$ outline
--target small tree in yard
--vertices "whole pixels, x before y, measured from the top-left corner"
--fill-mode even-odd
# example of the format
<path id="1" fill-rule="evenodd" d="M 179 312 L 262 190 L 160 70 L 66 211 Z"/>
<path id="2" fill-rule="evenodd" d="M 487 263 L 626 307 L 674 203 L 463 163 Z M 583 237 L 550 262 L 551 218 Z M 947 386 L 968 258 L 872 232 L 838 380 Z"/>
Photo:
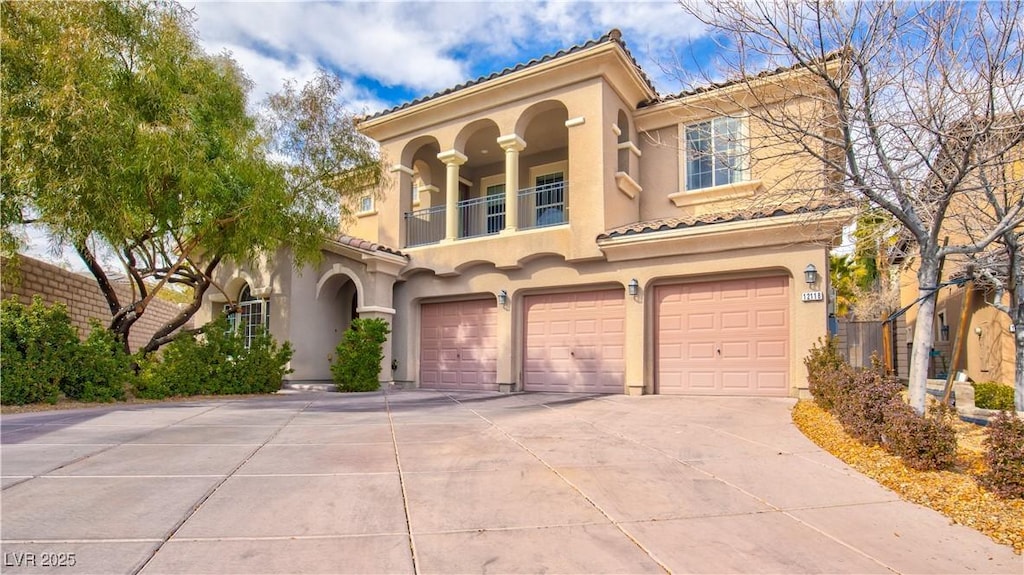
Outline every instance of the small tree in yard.
<path id="1" fill-rule="evenodd" d="M 840 2 L 749 0 L 683 1 L 685 9 L 708 24 L 721 45 L 715 59 L 738 85 L 728 103 L 738 114 L 772 127 L 772 135 L 799 155 L 815 157 L 826 169 L 842 175 L 837 182 L 853 197 L 891 215 L 915 248 L 920 305 L 910 362 L 910 404 L 918 414 L 924 414 L 929 353 L 934 339 L 935 298 L 946 259 L 981 253 L 994 242 L 1018 236 L 1024 217 L 1024 197 L 1019 193 L 1002 193 L 985 184 L 986 174 L 1009 172 L 1010 152 L 1024 145 L 1024 21 L 1021 1 L 970 3 L 871 1 Z M 772 101 L 763 100 L 758 89 L 741 89 L 772 80 L 756 73 L 779 66 L 791 67 L 815 79 L 815 90 L 800 82 L 775 82 Z M 772 105 L 780 90 L 784 98 L 833 111 L 823 126 L 819 115 L 802 114 L 801 108 Z M 965 236 L 955 217 L 980 208 L 991 216 Z M 1024 336 L 1018 328 L 1017 341 L 1024 347 Z M 1023 370 L 1018 352 L 1018 375 Z"/>
<path id="2" fill-rule="evenodd" d="M 373 391 L 379 389 L 379 377 L 383 356 L 382 345 L 386 340 L 390 330 L 387 322 L 381 319 L 366 319 L 356 318 L 349 329 L 344 333 L 341 341 L 336 349 L 336 358 L 330 369 L 340 391 L 350 392 Z"/>
<path id="3" fill-rule="evenodd" d="M 191 288 L 191 297 L 178 315 L 159 328 L 141 352 L 149 353 L 174 339 L 176 331 L 197 312 L 208 289 L 219 289 L 211 277 L 223 260 L 250 261 L 288 245 L 297 265 L 318 259 L 324 235 L 336 232 L 346 212 L 342 198 L 373 188 L 384 174 L 373 144 L 356 133 L 353 120 L 336 100 L 341 86 L 337 78 L 323 73 L 301 89 L 291 84 L 267 102 L 258 118 L 247 110 L 248 78 L 228 55 L 211 56 L 202 51 L 186 10 L 177 4 L 142 0 L 83 2 L 2 2 L 0 11 L 3 28 L 0 65 L 0 188 L 0 238 L 5 256 L 15 254 L 24 224 L 40 225 L 58 245 L 75 248 L 105 297 L 110 316 L 107 327 L 127 349 L 128 334 L 157 294 L 171 283 Z M 116 257 L 135 291 L 129 299 L 118 296 L 100 259 L 105 252 Z"/>

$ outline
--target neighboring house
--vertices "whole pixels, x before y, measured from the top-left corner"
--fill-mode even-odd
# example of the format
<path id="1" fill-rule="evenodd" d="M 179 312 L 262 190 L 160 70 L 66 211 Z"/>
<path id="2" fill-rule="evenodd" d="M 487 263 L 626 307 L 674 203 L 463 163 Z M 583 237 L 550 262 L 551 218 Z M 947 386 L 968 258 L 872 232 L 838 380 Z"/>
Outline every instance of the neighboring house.
<path id="1" fill-rule="evenodd" d="M 728 103 L 749 86 L 743 80 L 661 98 L 614 30 L 601 38 L 364 118 L 358 129 L 378 142 L 393 174 L 384 190 L 355 201 L 356 220 L 343 235 L 326 242 L 321 266 L 296 271 L 286 252 L 256 268 L 225 268 L 218 282 L 228 287 L 204 307 L 202 322 L 244 291 L 261 311 L 274 336 L 294 343 L 293 381 L 327 380 L 334 347 L 353 316 L 386 318 L 393 326 L 380 379 L 423 388 L 478 390 L 793 396 L 806 388 L 805 354 L 826 331 L 827 251 L 853 211 L 834 207 L 843 200 L 832 176 L 810 157 L 789 154 L 759 125 Z M 780 82 L 807 81 L 799 71 L 779 69 L 752 80 L 767 91 Z M 778 102 L 779 106 L 804 106 L 815 125 L 830 126 L 828 114 L 812 109 L 810 99 Z M 804 273 L 810 266 L 819 271 L 808 286 Z"/>
<path id="2" fill-rule="evenodd" d="M 929 378 L 945 378 L 953 368 L 954 346 L 966 305 L 967 326 L 961 346 L 961 356 L 955 370 L 965 372 L 972 381 L 993 381 L 1012 384 L 1014 376 L 1014 345 L 1009 316 L 992 306 L 993 292 L 988 286 L 951 284 L 940 288 L 937 295 L 934 337 L 928 374 Z M 909 305 L 919 297 L 915 268 L 911 266 L 900 278 L 901 305 Z M 908 355 L 913 342 L 919 307 L 914 305 L 908 308 L 906 315 L 906 345 Z M 943 283 L 947 283 L 954 276 L 962 277 L 962 265 L 948 261 L 943 273 Z"/>
<path id="3" fill-rule="evenodd" d="M 991 305 L 996 295 L 993 286 L 983 281 L 968 283 L 953 283 L 968 279 L 968 266 L 985 265 L 1005 278 L 1008 258 L 1001 245 L 993 244 L 984 253 L 972 258 L 956 255 L 947 258 L 942 269 L 941 283 L 946 284 L 938 290 L 935 310 L 933 343 L 928 377 L 945 378 L 952 370 L 965 372 L 970 379 L 977 382 L 992 381 L 1013 385 L 1015 361 L 1014 336 L 1009 316 Z M 952 245 L 968 244 L 989 233 L 994 227 L 992 210 L 986 208 L 977 174 L 972 174 L 961 184 L 968 191 L 950 205 L 942 232 Z M 1006 205 L 1020 203 L 1024 194 L 1024 149 L 1019 145 L 1000 155 L 986 175 Z M 913 305 L 919 297 L 915 245 L 909 244 L 909 258 L 900 277 L 900 307 L 908 306 L 906 317 L 907 351 L 912 347 L 919 306 Z M 961 355 L 956 366 L 952 365 L 961 318 L 966 318 L 967 325 L 960 346 Z M 1003 304 L 1009 304 L 1009 293 L 1004 293 Z M 978 146 L 986 150 L 984 142 Z"/>

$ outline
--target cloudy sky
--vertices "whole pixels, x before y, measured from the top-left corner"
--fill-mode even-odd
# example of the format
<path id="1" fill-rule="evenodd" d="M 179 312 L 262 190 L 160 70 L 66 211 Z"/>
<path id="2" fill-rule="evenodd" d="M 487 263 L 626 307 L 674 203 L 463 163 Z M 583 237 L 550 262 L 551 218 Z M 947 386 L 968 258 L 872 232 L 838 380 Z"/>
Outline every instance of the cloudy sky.
<path id="1" fill-rule="evenodd" d="M 355 113 L 372 113 L 601 36 L 613 28 L 620 28 L 627 46 L 663 94 L 681 90 L 679 69 L 696 70 L 696 61 L 706 65 L 713 55 L 713 42 L 706 36 L 703 25 L 691 17 L 673 0 L 581 2 L 573 1 L 475 1 L 301 2 L 296 0 L 272 2 L 180 2 L 194 11 L 196 29 L 207 52 L 229 51 L 256 84 L 254 99 L 277 90 L 285 77 L 301 82 L 323 67 L 334 72 L 346 82 L 346 98 Z"/>

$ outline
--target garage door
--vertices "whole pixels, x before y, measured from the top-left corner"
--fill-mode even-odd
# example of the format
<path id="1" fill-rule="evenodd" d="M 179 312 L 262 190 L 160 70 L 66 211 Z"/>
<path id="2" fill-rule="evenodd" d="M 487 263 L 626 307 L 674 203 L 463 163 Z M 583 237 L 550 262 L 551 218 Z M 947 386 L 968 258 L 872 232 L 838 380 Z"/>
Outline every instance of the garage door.
<path id="1" fill-rule="evenodd" d="M 425 304 L 421 306 L 420 355 L 420 388 L 497 391 L 496 375 L 497 353 L 496 323 L 497 319 L 495 300 L 475 300 L 469 301 Z"/>
<path id="2" fill-rule="evenodd" d="M 659 394 L 742 395 L 785 396 L 789 394 L 789 315 L 788 280 L 785 276 L 663 286 L 655 289 L 656 329 L 656 377 Z"/>
<path id="3" fill-rule="evenodd" d="M 525 317 L 524 389 L 531 391 L 614 393 L 624 393 L 624 366 L 625 316 L 624 295 L 622 289 L 591 292 L 530 296 L 524 299 Z"/>

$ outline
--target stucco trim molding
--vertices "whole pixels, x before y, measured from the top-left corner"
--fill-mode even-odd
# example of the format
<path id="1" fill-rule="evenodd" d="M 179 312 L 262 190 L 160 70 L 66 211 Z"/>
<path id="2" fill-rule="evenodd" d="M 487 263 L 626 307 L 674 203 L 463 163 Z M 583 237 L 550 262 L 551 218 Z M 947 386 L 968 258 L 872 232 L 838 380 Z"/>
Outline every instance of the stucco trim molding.
<path id="1" fill-rule="evenodd" d="M 743 199 L 752 196 L 755 192 L 764 191 L 762 180 L 750 180 L 746 181 L 696 190 L 686 190 L 669 194 L 668 198 L 677 207 L 688 207 L 729 200 Z"/>
<path id="2" fill-rule="evenodd" d="M 586 120 L 582 115 L 578 117 L 570 118 L 564 122 L 565 128 L 570 128 L 582 125 L 584 125 Z"/>
<path id="3" fill-rule="evenodd" d="M 389 315 L 396 315 L 396 309 L 382 306 L 359 306 L 356 310 L 357 313 L 379 313 Z"/>
<path id="4" fill-rule="evenodd" d="M 633 199 L 642 192 L 642 188 L 627 172 L 615 172 L 615 178 L 617 186 L 620 191 L 631 199 Z"/>
<path id="5" fill-rule="evenodd" d="M 755 219 L 629 235 L 598 240 L 598 246 L 609 262 L 634 260 L 685 253 L 710 253 L 773 245 L 788 245 L 829 241 L 857 214 L 854 208 L 844 208 L 817 215 L 799 214 Z"/>
<path id="6" fill-rule="evenodd" d="M 401 164 L 395 164 L 391 166 L 390 171 L 391 173 L 401 172 L 411 176 L 415 175 L 414 174 L 414 170 Z"/>

